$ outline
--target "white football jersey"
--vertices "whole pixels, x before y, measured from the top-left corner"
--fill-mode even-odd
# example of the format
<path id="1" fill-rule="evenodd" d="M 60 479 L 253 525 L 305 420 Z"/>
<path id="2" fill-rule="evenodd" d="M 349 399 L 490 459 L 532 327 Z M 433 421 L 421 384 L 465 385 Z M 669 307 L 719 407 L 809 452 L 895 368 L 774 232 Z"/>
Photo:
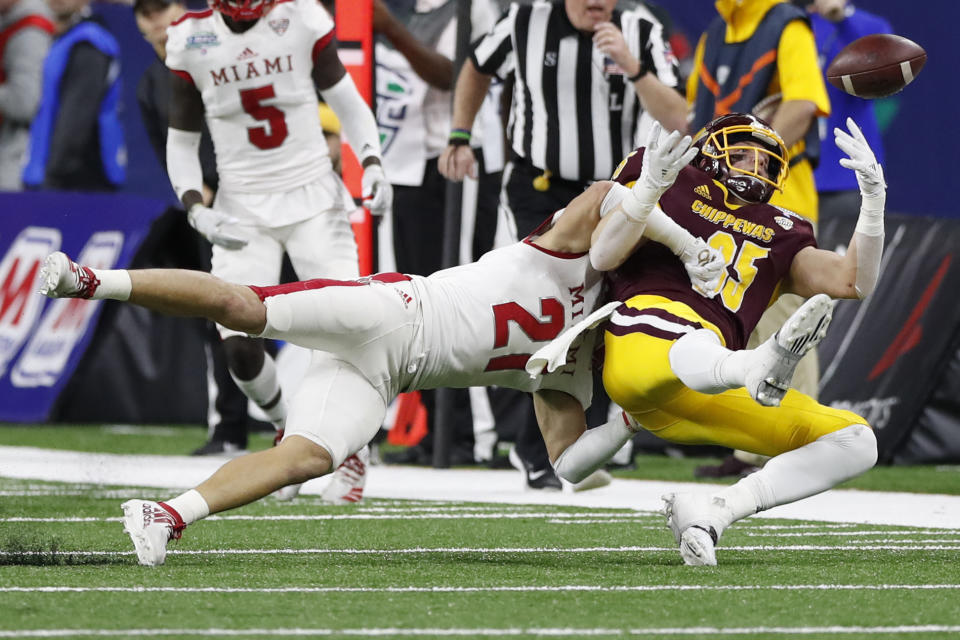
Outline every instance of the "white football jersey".
<path id="1" fill-rule="evenodd" d="M 586 407 L 590 404 L 592 389 L 592 357 L 596 332 L 581 334 L 569 350 L 567 364 L 554 372 L 532 379 L 524 368 L 531 355 L 558 336 L 562 331 L 585 318 L 596 306 L 601 292 L 602 276 L 591 267 L 588 254 L 559 254 L 524 241 L 488 252 L 476 262 L 437 272 L 428 277 L 413 277 L 423 308 L 424 354 L 413 388 L 485 386 L 498 385 L 532 392 L 542 388 L 569 392 Z"/>
<path id="2" fill-rule="evenodd" d="M 269 13 L 244 33 L 234 33 L 226 25 L 220 13 L 212 10 L 187 14 L 168 28 L 166 64 L 171 70 L 192 81 L 202 96 L 207 123 L 214 143 L 221 187 L 234 191 L 256 193 L 287 191 L 316 181 L 332 169 L 318 114 L 318 100 L 312 74 L 315 56 L 333 37 L 334 21 L 316 0 L 280 0 Z"/>

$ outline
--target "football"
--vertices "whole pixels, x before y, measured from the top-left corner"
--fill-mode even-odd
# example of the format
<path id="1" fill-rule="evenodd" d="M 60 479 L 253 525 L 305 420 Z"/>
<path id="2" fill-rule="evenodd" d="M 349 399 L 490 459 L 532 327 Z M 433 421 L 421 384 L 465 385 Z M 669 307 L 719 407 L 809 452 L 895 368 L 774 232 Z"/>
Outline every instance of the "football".
<path id="1" fill-rule="evenodd" d="M 925 64 L 927 56 L 924 49 L 909 39 L 893 34 L 871 34 L 855 40 L 841 50 L 827 68 L 826 78 L 834 86 L 848 94 L 868 99 L 885 97 L 899 92 L 917 76 Z"/>

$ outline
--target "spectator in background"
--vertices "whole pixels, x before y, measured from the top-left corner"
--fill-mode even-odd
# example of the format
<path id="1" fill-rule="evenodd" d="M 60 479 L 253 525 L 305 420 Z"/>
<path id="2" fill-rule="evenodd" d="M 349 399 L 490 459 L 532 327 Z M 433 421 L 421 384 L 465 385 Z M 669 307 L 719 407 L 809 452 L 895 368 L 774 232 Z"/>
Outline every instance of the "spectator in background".
<path id="1" fill-rule="evenodd" d="M 675 59 L 658 20 L 642 5 L 624 12 L 615 9 L 616 0 L 557 0 L 530 5 L 514 2 L 486 36 L 474 44 L 456 83 L 451 138 L 439 161 L 440 172 L 451 180 L 461 180 L 467 175 L 476 175 L 476 161 L 470 143 L 474 121 L 493 76 L 514 82 L 510 131 L 512 153 L 504 173 L 497 233 L 497 244 L 523 239 L 594 180 L 608 179 L 623 157 L 638 144 L 655 118 L 668 130 L 685 128 L 686 104 L 677 89 L 680 82 Z M 526 472 L 528 485 L 547 483 L 551 489 L 561 486 L 550 465 L 529 399 L 521 397 L 516 452 Z"/>
<path id="2" fill-rule="evenodd" d="M 157 158 L 166 170 L 166 144 L 169 113 L 170 89 L 170 74 L 163 61 L 166 56 L 167 27 L 188 11 L 183 4 L 170 0 L 134 0 L 133 10 L 138 29 L 158 56 L 140 78 L 137 89 L 137 97 L 143 123 Z M 214 384 L 210 391 L 216 395 L 209 414 L 208 442 L 194 451 L 192 455 L 238 455 L 245 452 L 248 442 L 247 398 L 240 390 L 230 376 L 222 344 L 213 324 L 207 321 L 208 355 L 208 370 L 212 370 Z M 203 198 L 206 205 L 211 204 L 218 184 L 215 156 L 212 141 L 204 123 L 199 153 L 203 177 Z M 194 260 L 199 268 L 210 271 L 210 244 L 196 236 Z M 183 211 L 172 207 L 153 224 L 188 227 Z M 191 229 L 189 235 L 197 235 Z"/>
<path id="3" fill-rule="evenodd" d="M 42 0 L 0 0 L 0 191 L 16 191 L 22 188 L 21 174 L 29 137 L 29 127 L 39 104 L 43 63 L 50 45 L 54 28 L 52 13 Z"/>
<path id="4" fill-rule="evenodd" d="M 836 146 L 832 133 L 835 128 L 843 127 L 848 117 L 852 117 L 860 127 L 880 163 L 884 162 L 883 149 L 873 101 L 849 95 L 828 84 L 827 89 L 831 106 L 830 117 L 820 120 L 821 161 L 814 174 L 819 197 L 819 213 L 821 218 L 842 217 L 854 218 L 859 211 L 860 201 L 858 186 L 854 175 L 840 167 L 837 161 L 845 155 Z M 825 69 L 842 48 L 858 38 L 875 33 L 892 33 L 892 28 L 887 20 L 855 7 L 846 0 L 815 0 L 811 2 L 804 1 L 810 14 L 821 68 Z"/>
<path id="5" fill-rule="evenodd" d="M 693 68 L 687 84 L 687 99 L 692 108 L 691 132 L 695 132 L 717 117 L 732 112 L 752 112 L 765 120 L 780 134 L 789 149 L 790 169 L 782 190 L 774 194 L 769 203 L 799 214 L 815 224 L 818 216 L 817 194 L 812 171 L 819 158 L 819 137 L 816 118 L 828 115 L 830 108 L 809 20 L 803 11 L 786 0 L 716 0 L 719 15 L 700 38 L 695 51 Z M 754 349 L 776 332 L 803 302 L 797 295 L 783 295 L 764 314 L 747 344 Z M 792 386 L 815 399 L 818 394 L 819 373 L 816 353 L 814 349 L 798 364 Z M 718 467 L 702 467 L 695 470 L 698 476 L 738 475 L 765 460 L 742 453 L 743 459 L 729 457 Z"/>
<path id="6" fill-rule="evenodd" d="M 457 2 L 453 0 L 418 0 L 413 10 L 394 15 L 385 1 L 374 0 L 373 32 L 381 36 L 376 45 L 377 77 L 377 117 L 384 149 L 384 169 L 394 188 L 392 219 L 379 228 L 380 269 L 426 276 L 443 268 L 443 255 L 447 182 L 438 170 L 438 160 L 447 143 L 451 120 L 451 94 L 457 30 Z M 484 151 L 478 154 L 478 178 L 463 192 L 461 262 L 471 262 L 492 247 L 503 162 L 502 130 L 497 112 L 498 92 L 491 91 L 482 111 L 488 135 L 472 139 L 475 146 L 484 141 Z M 490 415 L 484 389 L 454 390 L 456 400 L 455 433 L 451 456 L 453 464 L 469 464 L 492 461 L 497 437 L 489 420 L 474 419 L 470 411 L 471 403 L 481 402 L 480 415 Z M 385 455 L 386 462 L 429 464 L 432 459 L 432 442 L 436 415 L 434 389 L 419 392 L 428 416 L 428 435 L 413 448 Z M 499 10 L 494 0 L 473 0 L 471 15 L 471 41 L 480 37 L 495 23 Z"/>
<path id="7" fill-rule="evenodd" d="M 108 191 L 118 189 L 126 180 L 126 150 L 118 110 L 120 94 L 120 63 L 118 41 L 89 11 L 89 0 L 47 0 L 55 16 L 56 38 L 44 63 L 42 92 L 39 109 L 31 127 L 27 162 L 23 175 L 24 185 L 33 188 L 91 191 Z"/>

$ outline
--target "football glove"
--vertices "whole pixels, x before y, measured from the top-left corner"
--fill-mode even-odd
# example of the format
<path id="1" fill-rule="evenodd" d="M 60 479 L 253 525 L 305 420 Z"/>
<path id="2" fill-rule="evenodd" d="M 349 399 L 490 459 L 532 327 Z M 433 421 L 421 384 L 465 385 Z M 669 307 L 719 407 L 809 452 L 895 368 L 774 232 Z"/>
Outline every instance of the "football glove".
<path id="1" fill-rule="evenodd" d="M 639 188 L 647 192 L 656 194 L 657 200 L 673 184 L 682 168 L 688 164 L 698 154 L 698 149 L 691 146 L 691 136 L 681 136 L 680 132 L 676 131 L 671 132 L 661 143 L 660 139 L 661 126 L 657 121 L 651 129 L 643 156 L 641 174 L 634 188 L 635 192 Z"/>
<path id="2" fill-rule="evenodd" d="M 836 146 L 846 153 L 849 158 L 843 158 L 839 161 L 841 165 L 855 172 L 860 191 L 864 200 L 879 201 L 882 209 L 886 186 L 882 169 L 862 132 L 853 119 L 848 117 L 846 123 L 850 133 L 848 133 L 839 128 L 834 128 Z"/>
<path id="3" fill-rule="evenodd" d="M 229 250 L 241 249 L 248 244 L 247 240 L 242 238 L 234 228 L 238 222 L 236 218 L 218 210 L 209 208 L 197 202 L 192 206 L 187 215 L 189 224 L 212 243 Z"/>
<path id="4" fill-rule="evenodd" d="M 392 187 L 386 178 L 380 164 L 370 164 L 364 170 L 361 183 L 361 190 L 362 202 L 369 210 L 371 215 L 379 217 L 384 215 L 392 208 Z"/>
<path id="5" fill-rule="evenodd" d="M 683 263 L 691 282 L 692 288 L 701 295 L 708 298 L 712 298 L 718 293 L 722 281 L 727 274 L 726 267 L 726 262 L 721 252 L 709 245 L 700 238 L 695 238 L 694 242 L 685 247 L 679 256 Z"/>

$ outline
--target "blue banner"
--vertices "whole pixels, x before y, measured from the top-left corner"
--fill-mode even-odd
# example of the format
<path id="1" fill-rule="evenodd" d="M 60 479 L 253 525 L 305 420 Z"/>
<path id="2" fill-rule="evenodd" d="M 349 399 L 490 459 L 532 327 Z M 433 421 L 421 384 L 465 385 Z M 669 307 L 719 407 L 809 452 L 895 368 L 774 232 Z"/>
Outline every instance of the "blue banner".
<path id="1" fill-rule="evenodd" d="M 102 302 L 74 299 L 49 300 L 38 293 L 40 270 L 44 257 L 60 249 L 77 261 L 96 268 L 123 268 L 129 265 L 137 249 L 146 236 L 152 221 L 166 209 L 167 202 L 126 195 L 39 192 L 19 194 L 0 192 L 0 421 L 45 421 L 57 396 L 74 371 L 91 339 Z"/>

